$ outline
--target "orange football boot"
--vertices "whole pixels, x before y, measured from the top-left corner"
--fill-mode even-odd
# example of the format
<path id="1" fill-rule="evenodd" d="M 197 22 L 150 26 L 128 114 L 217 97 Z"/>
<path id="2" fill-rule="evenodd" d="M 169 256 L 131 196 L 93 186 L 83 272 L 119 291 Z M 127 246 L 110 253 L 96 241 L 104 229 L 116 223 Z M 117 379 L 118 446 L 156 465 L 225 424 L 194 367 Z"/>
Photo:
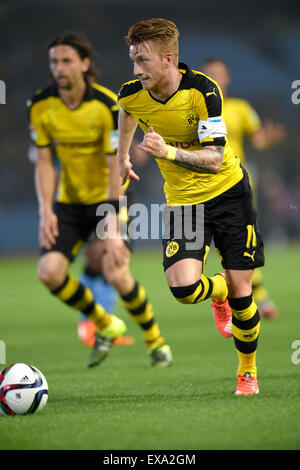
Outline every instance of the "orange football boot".
<path id="1" fill-rule="evenodd" d="M 227 299 L 226 298 L 225 302 L 220 301 L 216 301 L 212 299 L 212 305 L 211 303 L 215 323 L 218 330 L 223 337 L 230 338 L 232 335 L 232 312 Z"/>
<path id="2" fill-rule="evenodd" d="M 79 320 L 78 324 L 77 329 L 78 336 L 82 343 L 89 347 L 93 347 L 95 343 L 95 336 L 97 329 L 96 325 L 91 321 L 87 319 Z M 135 340 L 133 337 L 127 336 L 120 336 L 113 340 L 114 345 L 125 346 L 129 346 L 134 344 Z"/>
<path id="3" fill-rule="evenodd" d="M 244 375 L 238 375 L 238 380 L 237 387 L 235 393 L 235 395 L 251 395 L 258 394 L 259 392 L 258 384 L 257 379 L 256 377 L 252 377 L 249 373 L 245 373 Z"/>

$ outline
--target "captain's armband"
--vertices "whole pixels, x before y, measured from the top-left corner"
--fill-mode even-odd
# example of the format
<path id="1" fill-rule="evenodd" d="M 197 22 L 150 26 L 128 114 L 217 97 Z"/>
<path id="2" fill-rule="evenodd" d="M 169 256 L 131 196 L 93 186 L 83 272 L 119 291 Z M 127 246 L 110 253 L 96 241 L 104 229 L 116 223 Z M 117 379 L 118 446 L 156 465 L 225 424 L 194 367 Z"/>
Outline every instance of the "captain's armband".
<path id="1" fill-rule="evenodd" d="M 211 117 L 204 121 L 199 121 L 198 126 L 198 133 L 200 144 L 205 138 L 217 139 L 224 138 L 227 133 L 226 125 L 221 115 L 217 117 Z"/>

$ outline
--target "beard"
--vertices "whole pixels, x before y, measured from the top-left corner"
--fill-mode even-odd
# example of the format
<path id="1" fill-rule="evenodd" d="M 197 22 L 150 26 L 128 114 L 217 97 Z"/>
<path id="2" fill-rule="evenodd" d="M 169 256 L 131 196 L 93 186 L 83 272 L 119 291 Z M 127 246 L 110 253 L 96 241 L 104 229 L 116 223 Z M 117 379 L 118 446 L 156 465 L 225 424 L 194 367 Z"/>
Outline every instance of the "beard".
<path id="1" fill-rule="evenodd" d="M 66 76 L 59 76 L 56 78 L 50 71 L 50 77 L 58 89 L 68 90 L 72 89 L 73 85 L 72 81 Z"/>
<path id="2" fill-rule="evenodd" d="M 72 89 L 73 86 L 72 83 L 68 77 L 60 77 L 54 81 L 56 82 L 58 88 L 61 89 L 69 90 Z"/>

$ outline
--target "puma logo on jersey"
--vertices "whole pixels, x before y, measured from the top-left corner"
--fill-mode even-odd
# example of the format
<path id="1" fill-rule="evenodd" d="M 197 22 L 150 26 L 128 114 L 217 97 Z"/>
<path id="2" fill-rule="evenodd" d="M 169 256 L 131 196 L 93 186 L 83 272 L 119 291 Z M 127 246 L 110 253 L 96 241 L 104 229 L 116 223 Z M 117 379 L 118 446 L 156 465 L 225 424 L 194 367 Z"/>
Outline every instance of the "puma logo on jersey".
<path id="1" fill-rule="evenodd" d="M 147 120 L 145 123 L 140 117 L 139 120 L 142 124 L 144 124 L 148 129 L 150 125 L 150 123 L 148 126 L 148 122 L 151 120 Z"/>
<path id="2" fill-rule="evenodd" d="M 212 92 L 208 92 L 207 91 L 206 96 L 215 95 L 217 98 L 217 94 L 215 92 L 215 87 L 214 87 Z"/>

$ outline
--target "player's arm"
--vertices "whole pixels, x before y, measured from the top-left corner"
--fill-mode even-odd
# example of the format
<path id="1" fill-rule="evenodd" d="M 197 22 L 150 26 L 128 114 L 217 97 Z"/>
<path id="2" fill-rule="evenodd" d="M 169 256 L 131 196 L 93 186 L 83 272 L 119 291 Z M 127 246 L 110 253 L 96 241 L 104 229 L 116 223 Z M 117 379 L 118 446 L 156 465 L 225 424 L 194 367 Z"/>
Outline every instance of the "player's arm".
<path id="1" fill-rule="evenodd" d="M 249 136 L 249 139 L 253 147 L 257 150 L 262 151 L 284 140 L 286 132 L 284 127 L 281 123 L 276 123 L 269 119 L 262 123 L 260 118 L 253 107 L 247 101 L 241 100 L 241 114 L 244 132 Z"/>
<path id="2" fill-rule="evenodd" d="M 176 149 L 174 163 L 180 166 L 193 171 L 201 173 L 210 173 L 215 174 L 219 172 L 221 168 L 223 159 L 224 146 L 211 146 L 200 150 L 194 151 L 188 151 L 180 149 Z"/>
<path id="3" fill-rule="evenodd" d="M 190 170 L 200 173 L 210 173 L 215 174 L 219 172 L 222 167 L 224 146 L 222 145 L 212 145 L 206 146 L 202 149 L 191 151 L 180 149 L 167 145 L 164 140 L 159 134 L 155 133 L 152 127 L 150 127 L 148 133 L 145 134 L 143 142 L 138 146 L 143 150 L 149 153 L 158 159 L 166 159 L 172 161 L 173 163 Z"/>
<path id="4" fill-rule="evenodd" d="M 113 208 L 107 215 L 106 219 L 107 223 L 105 228 L 106 236 L 104 240 L 106 257 L 106 267 L 110 270 L 114 270 L 116 266 L 120 268 L 128 260 L 129 252 L 122 239 L 121 240 L 119 225 L 119 209 L 120 199 L 124 193 L 120 183 L 121 182 L 116 155 L 110 155 L 106 157 L 107 164 L 109 168 L 110 174 L 108 194 L 108 200 L 107 202 L 111 204 Z"/>
<path id="5" fill-rule="evenodd" d="M 49 250 L 55 242 L 55 238 L 58 234 L 58 227 L 57 218 L 52 209 L 52 204 L 54 199 L 57 183 L 57 173 L 54 165 L 51 145 L 52 139 L 44 119 L 44 114 L 47 108 L 45 100 L 40 97 L 39 93 L 35 93 L 33 99 L 28 101 L 29 113 L 29 122 L 30 136 L 36 150 L 35 173 L 35 185 L 39 207 L 39 237 L 40 245 Z"/>
<path id="6" fill-rule="evenodd" d="M 225 137 L 227 133 L 225 124 L 222 117 L 222 99 L 220 90 L 216 83 L 212 81 L 206 76 L 200 74 L 195 77 L 195 93 L 199 92 L 198 131 L 199 142 L 203 148 L 192 150 L 187 150 L 174 147 L 166 144 L 161 136 L 151 127 L 145 136 L 140 148 L 149 153 L 158 159 L 166 159 L 181 167 L 200 173 L 218 174 L 222 166 L 225 142 Z"/>
<path id="7" fill-rule="evenodd" d="M 122 197 L 123 193 L 121 186 L 121 179 L 118 168 L 118 163 L 116 155 L 110 155 L 106 156 L 106 162 L 109 169 L 109 176 L 108 199 L 111 200 L 118 200 L 121 195 Z"/>
<path id="8" fill-rule="evenodd" d="M 39 228 L 39 235 L 40 245 L 45 248 L 50 249 L 55 242 L 55 238 L 58 234 L 58 229 L 57 218 L 52 209 L 52 206 L 56 189 L 57 175 L 55 167 L 53 162 L 52 151 L 50 147 L 37 147 L 37 159 L 35 167 L 35 184 L 39 207 L 39 215 L 40 219 Z"/>
<path id="9" fill-rule="evenodd" d="M 257 150 L 264 150 L 283 141 L 285 137 L 285 128 L 281 124 L 272 122 L 273 121 L 268 120 L 257 130 L 250 135 L 250 140 L 253 147 Z"/>
<path id="10" fill-rule="evenodd" d="M 121 177 L 121 184 L 123 185 L 128 180 L 139 180 L 139 176 L 133 171 L 129 153 L 130 147 L 132 143 L 134 135 L 136 130 L 137 124 L 136 120 L 129 114 L 121 108 L 119 112 L 118 123 L 119 134 L 118 143 L 118 149 L 117 154 L 118 160 L 119 170 Z"/>

